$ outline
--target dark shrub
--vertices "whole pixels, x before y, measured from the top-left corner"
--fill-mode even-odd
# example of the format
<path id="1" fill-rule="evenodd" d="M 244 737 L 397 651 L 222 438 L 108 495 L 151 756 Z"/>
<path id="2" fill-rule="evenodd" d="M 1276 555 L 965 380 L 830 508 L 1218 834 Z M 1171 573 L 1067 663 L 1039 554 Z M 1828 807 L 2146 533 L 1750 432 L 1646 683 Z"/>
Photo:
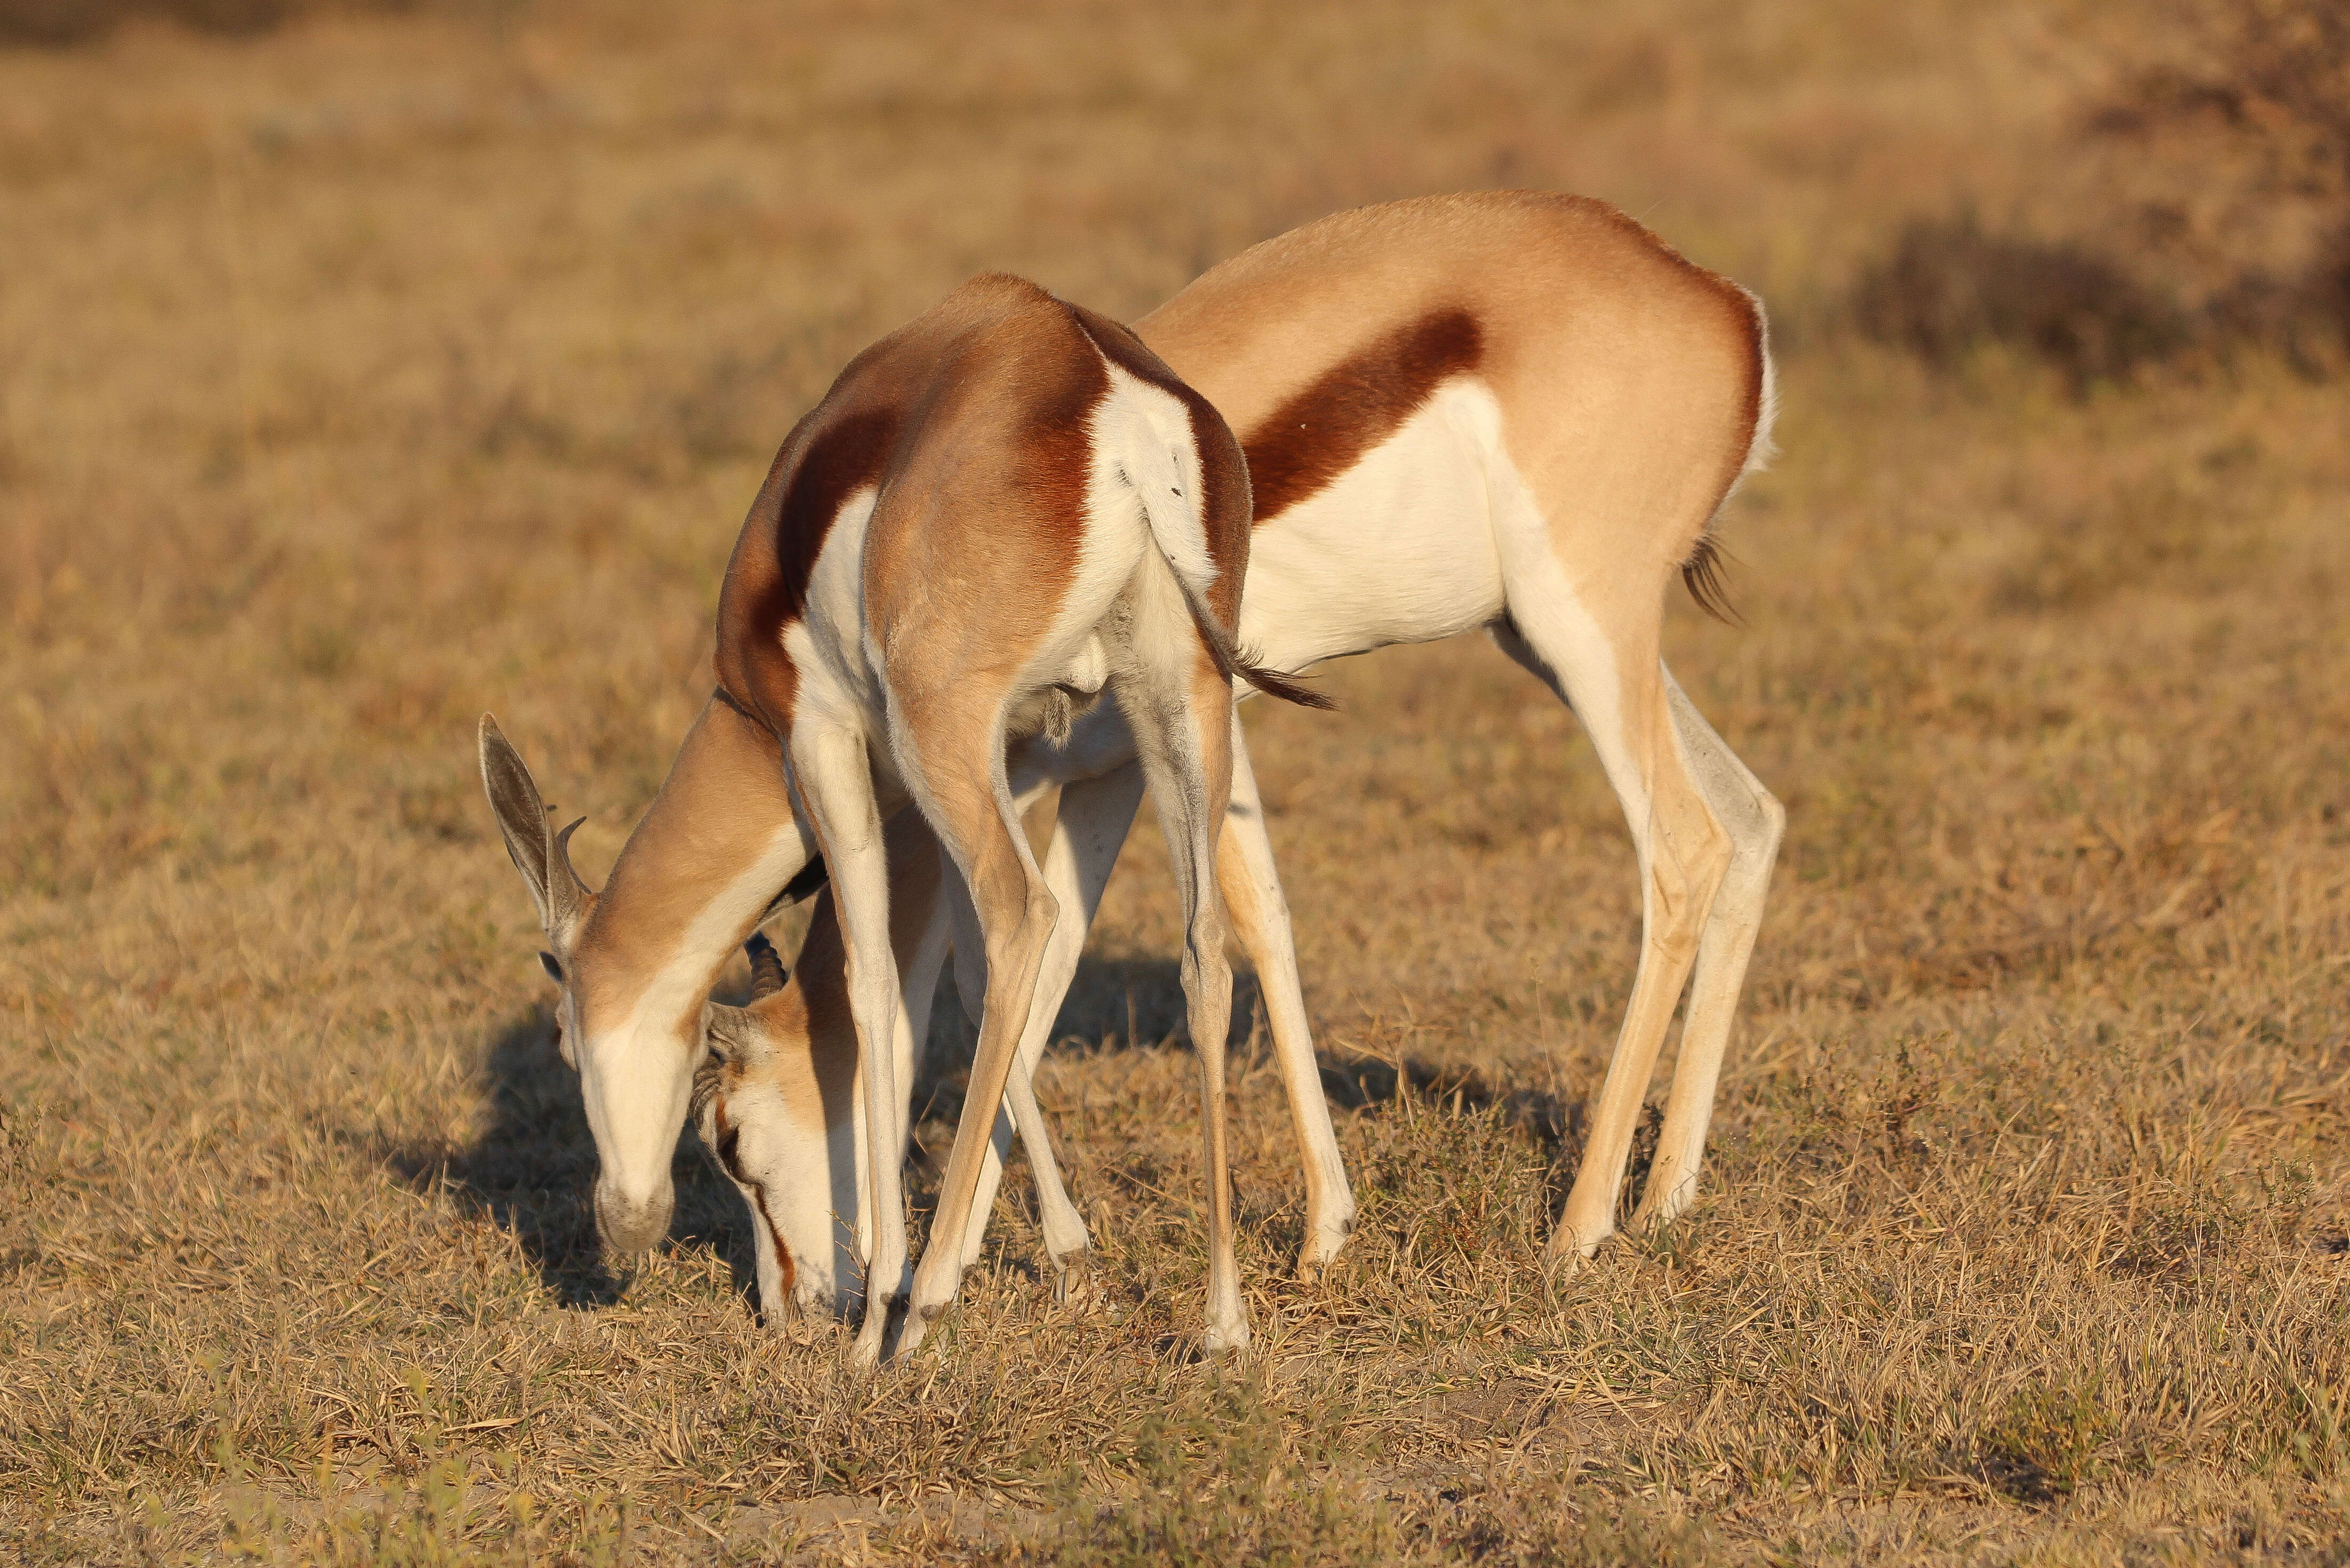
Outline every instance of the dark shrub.
<path id="1" fill-rule="evenodd" d="M 2072 245 L 1986 233 L 1971 212 L 1950 220 L 1915 220 L 1904 228 L 1890 253 L 1862 274 L 1851 298 L 1855 320 L 1869 336 L 1908 348 L 1933 363 L 1947 364 L 1983 343 L 2001 343 L 2030 350 L 2061 368 L 2076 386 L 2117 376 L 2178 348 L 2189 335 L 2182 314 L 2108 261 Z"/>
<path id="2" fill-rule="evenodd" d="M 416 0 L 0 0 L 0 43 L 63 47 L 97 39 L 132 16 L 160 16 L 207 36 L 244 36 L 264 34 L 297 16 L 325 11 L 400 11 L 413 8 Z"/>
<path id="3" fill-rule="evenodd" d="M 130 9 L 124 0 L 0 0 L 0 42 L 57 47 L 79 42 L 99 36 L 111 28 Z"/>
<path id="4" fill-rule="evenodd" d="M 2084 151 L 2127 161 L 2153 181 L 2121 218 L 2132 239 L 2192 286 L 2206 331 L 2216 338 L 2261 338 L 2303 355 L 2320 341 L 2334 355 L 2350 344 L 2350 6 L 2340 0 L 2160 0 L 2143 33 L 2174 40 L 2162 56 L 2126 73 L 2082 119 Z M 2264 254 L 2256 236 L 2294 235 Z"/>

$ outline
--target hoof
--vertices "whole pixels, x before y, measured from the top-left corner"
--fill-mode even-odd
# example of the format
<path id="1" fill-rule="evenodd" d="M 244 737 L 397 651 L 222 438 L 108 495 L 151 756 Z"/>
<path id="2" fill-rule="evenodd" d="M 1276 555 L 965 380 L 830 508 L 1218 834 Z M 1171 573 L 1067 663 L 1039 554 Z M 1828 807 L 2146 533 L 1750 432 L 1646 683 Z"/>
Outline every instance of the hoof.
<path id="1" fill-rule="evenodd" d="M 877 1303 L 868 1300 L 852 1355 L 853 1365 L 862 1368 L 872 1368 L 890 1356 L 890 1325 L 902 1309 L 903 1298 L 890 1297 Z"/>
<path id="2" fill-rule="evenodd" d="M 906 1307 L 892 1359 L 902 1359 L 925 1341 L 932 1326 L 943 1314 L 951 1302 L 939 1302 L 927 1304 L 912 1304 Z"/>
<path id="3" fill-rule="evenodd" d="M 1562 1226 L 1553 1236 L 1544 1250 L 1542 1262 L 1544 1273 L 1554 1282 L 1562 1282 L 1572 1278 L 1598 1251 L 1610 1236 L 1606 1233 L 1586 1243 L 1581 1242 L 1574 1231 Z"/>
<path id="4" fill-rule="evenodd" d="M 1295 1276 L 1300 1282 L 1310 1284 L 1319 1282 L 1338 1260 L 1348 1242 L 1356 1227 L 1356 1211 L 1350 1200 L 1342 1213 L 1320 1212 L 1311 1222 L 1295 1266 Z"/>
<path id="5" fill-rule="evenodd" d="M 1091 1272 L 1090 1250 L 1081 1246 L 1066 1252 L 1052 1255 L 1050 1261 L 1055 1271 L 1052 1297 L 1053 1304 L 1057 1307 L 1066 1306 L 1075 1300 L 1090 1293 L 1087 1288 Z"/>
<path id="6" fill-rule="evenodd" d="M 1351 1224 L 1347 1231 L 1334 1233 L 1326 1231 L 1310 1239 L 1298 1256 L 1295 1266 L 1295 1276 L 1300 1282 L 1309 1284 L 1317 1283 L 1337 1267 L 1351 1231 Z"/>

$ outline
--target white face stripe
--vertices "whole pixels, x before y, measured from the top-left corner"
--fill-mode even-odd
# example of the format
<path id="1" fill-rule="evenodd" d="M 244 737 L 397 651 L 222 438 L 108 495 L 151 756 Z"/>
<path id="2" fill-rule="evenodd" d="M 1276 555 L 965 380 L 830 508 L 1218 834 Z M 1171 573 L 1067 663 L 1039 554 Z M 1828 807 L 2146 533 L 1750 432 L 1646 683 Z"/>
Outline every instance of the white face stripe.
<path id="1" fill-rule="evenodd" d="M 724 950 L 806 859 L 807 850 L 795 824 L 779 829 L 755 862 L 737 874 L 693 916 L 618 1024 L 598 1031 L 583 1042 L 579 1055 L 583 1092 L 601 1161 L 600 1181 L 633 1206 L 647 1203 L 667 1185 L 671 1153 L 683 1120 L 700 1041 L 676 1033 L 679 1019 L 699 1019 L 713 951 Z"/>

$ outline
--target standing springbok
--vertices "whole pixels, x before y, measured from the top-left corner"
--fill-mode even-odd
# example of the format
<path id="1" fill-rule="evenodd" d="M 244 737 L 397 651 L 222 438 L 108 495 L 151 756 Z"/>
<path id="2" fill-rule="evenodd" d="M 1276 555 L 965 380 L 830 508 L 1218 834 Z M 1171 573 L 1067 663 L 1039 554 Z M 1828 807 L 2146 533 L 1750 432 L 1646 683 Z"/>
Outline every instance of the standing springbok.
<path id="1" fill-rule="evenodd" d="M 1767 455 L 1773 396 L 1760 306 L 1602 202 L 1544 193 L 1496 192 L 1422 199 L 1337 214 L 1268 242 L 1211 270 L 1138 326 L 1142 338 L 1242 431 L 1256 498 L 1251 581 L 1240 624 L 1243 642 L 1277 669 L 1482 628 L 1579 712 L 1627 815 L 1642 874 L 1644 940 L 1633 992 L 1551 1258 L 1589 1254 L 1610 1234 L 1636 1118 L 1684 980 L 1692 993 L 1658 1155 L 1637 1218 L 1654 1224 L 1679 1213 L 1693 1197 L 1714 1090 L 1784 818 L 1779 806 L 1682 695 L 1660 662 L 1661 599 L 1677 572 L 1703 603 L 1712 597 L 1711 522 L 1738 478 Z M 668 1163 L 690 1096 L 710 986 L 806 857 L 768 731 L 751 716 L 723 619 L 719 691 L 697 721 L 599 899 L 594 930 L 558 981 L 601 1158 L 597 1209 L 607 1240 L 621 1251 L 657 1243 L 669 1214 Z M 751 1007 L 714 1013 L 725 1069 L 707 1083 L 706 1129 L 726 1114 L 733 1168 L 755 1213 L 762 1300 L 770 1307 L 848 1304 L 870 1235 L 844 1236 L 832 1217 L 870 1211 L 846 962 L 829 910 L 820 911 L 793 982 Z M 1233 796 L 1217 867 L 1236 932 L 1258 970 L 1284 1080 L 1308 1154 L 1307 1268 L 1336 1255 L 1354 1213 L 1321 1092 L 1282 898 L 1243 751 L 1233 751 Z M 1141 789 L 1132 740 L 1108 711 L 1096 711 L 1060 747 L 1028 742 L 1006 770 L 1016 792 L 1067 780 L 1044 874 L 1060 906 L 1022 1044 L 1025 1062 L 1046 1034 Z M 894 1052 L 910 1063 L 909 1014 L 927 1006 L 946 940 L 920 906 L 939 871 L 918 819 L 891 824 L 895 921 L 908 962 Z M 1046 1192 L 1046 1245 L 1064 1256 L 1084 1243 L 1083 1222 Z M 809 492 L 811 508 L 852 488 L 853 472 Z M 1048 1175 L 1042 1130 L 1024 1117 L 1020 1132 Z"/>
<path id="2" fill-rule="evenodd" d="M 719 659 L 725 705 L 766 738 L 757 766 L 786 775 L 796 816 L 771 822 L 758 862 L 771 891 L 812 855 L 823 855 L 839 913 L 851 1020 L 859 1048 L 871 1257 L 858 1356 L 878 1360 L 907 1280 L 908 1247 L 900 1172 L 909 1087 L 895 1070 L 898 998 L 883 822 L 910 802 L 949 854 L 972 902 L 985 958 L 985 1002 L 971 1092 L 945 1179 L 938 1233 L 960 1239 L 1058 908 L 1033 859 L 1006 779 L 1006 748 L 1031 736 L 1066 737 L 1074 713 L 1109 692 L 1152 787 L 1185 908 L 1182 983 L 1200 1057 L 1210 1197 L 1209 1344 L 1247 1343 L 1232 1240 L 1224 1120 L 1223 1049 L 1232 987 L 1213 863 L 1230 793 L 1232 678 L 1305 701 L 1319 701 L 1242 658 L 1233 639 L 1250 543 L 1250 489 L 1239 445 L 1218 414 L 1125 329 L 1012 277 L 983 276 L 857 358 L 785 443 L 741 535 L 721 598 Z M 484 719 L 484 777 L 509 850 L 539 906 L 601 1157 L 597 1209 L 607 1235 L 642 1248 L 667 1229 L 669 1159 L 705 1023 L 706 997 L 631 965 L 644 883 L 671 869 L 670 826 L 632 836 L 602 900 L 583 889 L 522 761 Z M 960 1284 L 961 1246 L 931 1249 L 915 1274 L 901 1344 L 910 1350 Z M 669 942 L 699 936 L 703 918 L 671 914 Z M 647 1035 L 670 1062 L 645 1062 Z"/>
<path id="3" fill-rule="evenodd" d="M 1645 933 L 1635 988 L 1549 1261 L 1571 1263 L 1610 1235 L 1637 1116 L 1683 982 L 1692 992 L 1659 1145 L 1635 1224 L 1669 1221 L 1693 1199 L 1716 1083 L 1784 820 L 1779 805 L 1714 733 L 1661 664 L 1662 596 L 1677 571 L 1701 605 L 1717 606 L 1710 525 L 1732 487 L 1767 457 L 1773 398 L 1762 311 L 1742 289 L 1686 262 L 1615 209 L 1566 197 L 1499 193 L 1426 199 L 1341 214 L 1274 239 L 1211 271 L 1138 326 L 1139 335 L 1242 431 L 1254 485 L 1257 524 L 1241 633 L 1279 669 L 1481 627 L 1580 713 L 1627 815 L 1642 873 Z M 825 1216 L 855 1210 L 856 1172 L 824 1086 L 854 1073 L 856 1042 L 840 1020 L 837 948 L 829 906 L 820 904 L 796 974 L 729 1023 L 700 1104 L 705 1138 L 726 1137 L 727 1169 L 761 1215 L 762 1300 L 823 1303 L 837 1275 Z M 1107 711 L 1080 724 L 1063 749 L 1025 748 L 1012 771 L 1034 793 L 1066 779 L 1044 875 L 1062 906 L 1012 1079 L 1012 1106 L 1036 1171 L 1045 1245 L 1059 1271 L 1084 1251 L 1086 1228 L 1063 1189 L 1024 1080 L 1044 1044 L 1142 787 Z M 1218 864 L 1226 903 L 1260 981 L 1305 1158 L 1309 1212 L 1299 1272 L 1309 1277 L 1343 1245 L 1354 1212 L 1319 1085 L 1284 904 L 1244 748 L 1235 740 L 1233 798 Z M 952 891 L 918 820 L 892 826 L 893 898 L 910 1010 L 927 1008 L 948 938 Z M 978 1196 L 983 1218 L 1006 1145 L 1000 1127 Z M 975 1223 L 962 1242 L 968 1262 L 982 1241 Z M 794 1252 L 816 1265 L 788 1280 Z"/>

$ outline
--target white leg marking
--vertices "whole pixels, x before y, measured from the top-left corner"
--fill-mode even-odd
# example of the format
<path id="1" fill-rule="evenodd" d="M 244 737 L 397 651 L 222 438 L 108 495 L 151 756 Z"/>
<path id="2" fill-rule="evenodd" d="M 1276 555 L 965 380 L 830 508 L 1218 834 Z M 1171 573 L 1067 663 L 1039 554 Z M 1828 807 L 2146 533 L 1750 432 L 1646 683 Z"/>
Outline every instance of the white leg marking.
<path id="1" fill-rule="evenodd" d="M 1235 712 L 1232 724 L 1232 784 L 1218 864 L 1225 898 L 1241 940 L 1255 966 L 1300 1148 L 1308 1196 L 1307 1231 L 1296 1266 L 1301 1279 L 1312 1281 L 1338 1255 L 1354 1228 L 1356 1209 L 1323 1089 L 1302 992 L 1290 921 L 1242 727 Z"/>
<path id="2" fill-rule="evenodd" d="M 857 1360 L 871 1366 L 882 1353 L 891 1304 L 904 1295 L 908 1252 L 900 1154 L 903 1149 L 907 1096 L 897 1077 L 899 984 L 890 938 L 887 858 L 862 736 L 843 727 L 805 721 L 792 732 L 790 752 L 794 777 L 826 857 L 845 940 L 849 995 L 863 1071 L 860 1085 L 868 1179 L 864 1222 L 871 1242 Z"/>

